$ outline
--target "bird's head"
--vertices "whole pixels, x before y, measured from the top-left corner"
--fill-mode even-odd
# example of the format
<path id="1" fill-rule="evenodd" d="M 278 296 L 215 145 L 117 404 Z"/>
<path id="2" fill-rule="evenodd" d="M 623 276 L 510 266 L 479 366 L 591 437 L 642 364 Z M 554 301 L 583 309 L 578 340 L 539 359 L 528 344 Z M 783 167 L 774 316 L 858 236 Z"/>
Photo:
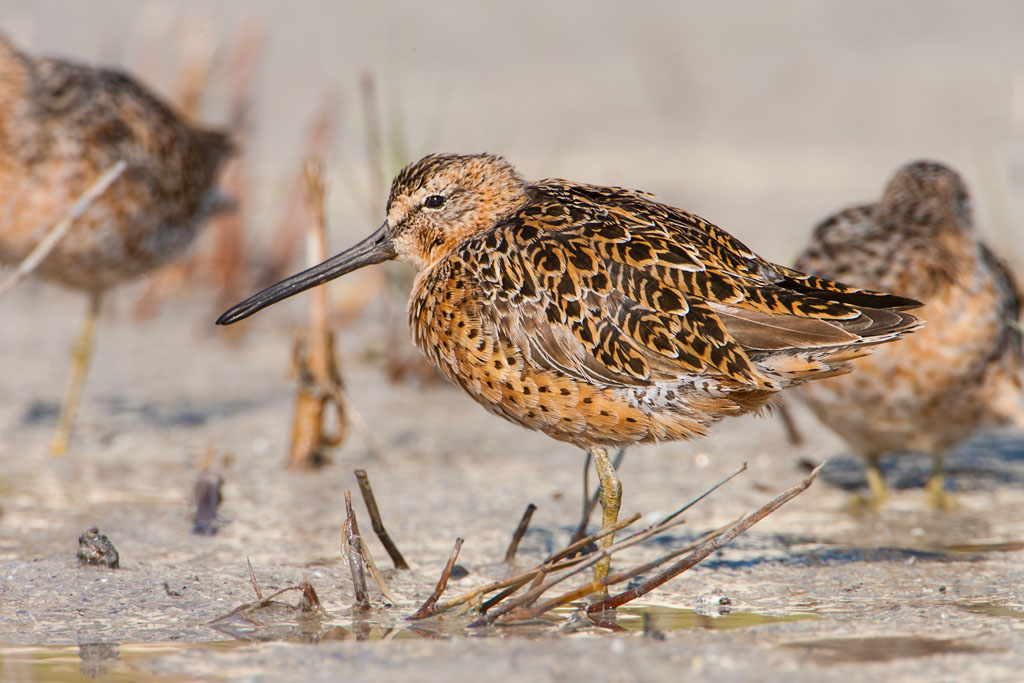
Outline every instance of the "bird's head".
<path id="1" fill-rule="evenodd" d="M 510 164 L 500 157 L 488 154 L 469 155 L 433 154 L 403 168 L 393 181 L 387 205 L 387 218 L 377 230 L 356 245 L 320 264 L 271 286 L 233 307 L 218 319 L 218 324 L 229 324 L 242 319 L 280 300 L 368 265 L 395 259 L 412 264 L 419 270 L 430 267 L 467 239 L 486 230 L 525 201 L 526 183 Z"/>
<path id="2" fill-rule="evenodd" d="M 973 228 L 973 217 L 970 195 L 966 185 L 957 172 L 940 163 L 932 161 L 917 161 L 905 165 L 897 171 L 887 185 L 879 205 L 879 221 L 894 220 L 906 228 L 918 228 L 921 233 L 931 235 L 943 229 L 966 230 Z"/>

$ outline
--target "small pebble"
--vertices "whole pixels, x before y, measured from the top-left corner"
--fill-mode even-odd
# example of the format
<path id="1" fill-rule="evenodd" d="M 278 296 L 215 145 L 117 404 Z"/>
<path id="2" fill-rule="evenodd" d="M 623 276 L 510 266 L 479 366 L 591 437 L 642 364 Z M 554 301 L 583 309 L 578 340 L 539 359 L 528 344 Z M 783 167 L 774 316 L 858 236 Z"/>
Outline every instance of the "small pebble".
<path id="1" fill-rule="evenodd" d="M 79 545 L 77 553 L 78 560 L 82 564 L 98 566 L 106 566 L 113 569 L 119 567 L 119 555 L 111 541 L 94 526 L 81 535 L 78 540 Z"/>

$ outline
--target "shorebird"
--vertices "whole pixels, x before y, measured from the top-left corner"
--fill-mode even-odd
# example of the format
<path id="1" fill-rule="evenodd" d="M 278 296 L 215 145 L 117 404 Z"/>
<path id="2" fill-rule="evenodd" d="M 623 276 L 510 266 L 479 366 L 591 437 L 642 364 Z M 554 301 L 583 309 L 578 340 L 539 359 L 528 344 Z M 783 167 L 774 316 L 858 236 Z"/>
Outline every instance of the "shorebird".
<path id="1" fill-rule="evenodd" d="M 125 170 L 105 191 L 91 202 L 36 270 L 39 275 L 60 285 L 84 291 L 90 296 L 86 322 L 73 348 L 70 377 L 51 451 L 61 455 L 67 447 L 92 344 L 93 332 L 103 294 L 108 288 L 151 270 L 183 252 L 204 218 L 225 203 L 213 189 L 218 167 L 232 148 L 225 133 L 196 128 L 184 122 L 171 108 L 126 74 L 48 58 L 36 58 L 20 53 L 0 35 L 0 263 L 16 263 L 27 257 L 79 197 L 107 170 L 123 161 Z"/>
<path id="2" fill-rule="evenodd" d="M 1022 390 L 1023 359 L 1019 295 L 1009 269 L 975 233 L 970 194 L 957 172 L 937 162 L 919 161 L 905 165 L 892 177 L 878 202 L 851 207 L 825 219 L 816 228 L 809 246 L 796 262 L 796 268 L 863 287 L 893 291 L 925 302 L 919 314 L 925 322 L 924 329 L 899 345 L 887 347 L 859 362 L 853 374 L 802 387 L 797 395 L 866 462 L 871 503 L 877 507 L 888 496 L 878 461 L 884 454 L 913 451 L 932 454 L 933 471 L 925 489 L 932 506 L 948 509 L 954 501 L 945 491 L 942 455 L 983 426 L 1014 422 L 1024 428 L 1024 394 Z"/>
<path id="3" fill-rule="evenodd" d="M 396 258 L 417 268 L 408 309 L 412 339 L 442 373 L 490 411 L 510 421 L 589 451 L 597 467 L 604 528 L 617 520 L 622 488 L 606 451 L 610 447 L 697 437 L 720 418 L 762 409 L 778 391 L 802 381 L 846 371 L 849 361 L 877 344 L 894 340 L 915 327 L 917 318 L 902 311 L 920 305 L 911 299 L 855 289 L 768 263 L 714 224 L 638 191 L 555 180 L 528 182 L 504 159 L 490 155 L 432 154 L 404 168 L 392 183 L 385 222 L 368 238 L 329 260 L 261 291 L 223 314 L 218 324 L 234 323 L 275 302 L 359 268 Z M 608 573 L 607 557 L 595 567 L 598 580 Z"/>

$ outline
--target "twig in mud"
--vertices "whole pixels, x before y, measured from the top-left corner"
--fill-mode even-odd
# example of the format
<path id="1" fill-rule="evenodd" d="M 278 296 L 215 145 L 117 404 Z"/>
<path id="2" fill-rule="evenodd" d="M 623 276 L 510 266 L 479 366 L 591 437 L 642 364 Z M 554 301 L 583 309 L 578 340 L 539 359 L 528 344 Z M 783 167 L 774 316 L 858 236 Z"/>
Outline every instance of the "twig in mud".
<path id="1" fill-rule="evenodd" d="M 319 633 L 323 607 L 315 590 L 306 575 L 299 585 L 287 586 L 265 597 L 256 580 L 251 561 L 247 560 L 250 579 L 258 600 L 240 605 L 229 612 L 208 622 L 211 627 L 220 632 L 240 640 L 262 640 L 288 637 L 298 631 L 298 635 L 308 637 Z M 301 593 L 298 604 L 294 605 L 274 600 L 281 595 L 293 591 Z M 280 625 L 284 622 L 293 622 L 285 634 L 280 634 Z"/>
<path id="2" fill-rule="evenodd" d="M 358 546 L 359 552 L 372 579 L 386 599 L 393 605 L 398 601 L 388 588 L 385 579 L 375 564 L 365 539 L 359 534 L 358 539 Z M 387 534 L 379 518 L 379 514 L 365 471 L 356 469 L 356 476 L 371 516 L 371 521 L 376 533 L 379 525 L 386 538 Z M 349 492 L 346 492 L 346 502 L 347 514 L 352 513 Z M 353 513 L 352 518 L 354 528 L 358 530 L 355 526 L 355 518 Z"/>
<path id="3" fill-rule="evenodd" d="M 289 586 L 276 591 L 265 598 L 257 583 L 251 561 L 247 558 L 248 569 L 252 586 L 257 596 L 257 600 L 238 606 L 226 614 L 207 622 L 212 624 L 226 620 L 247 612 L 252 612 L 270 605 L 274 599 L 287 592 L 298 591 L 302 593 L 298 607 L 285 604 L 286 607 L 304 612 L 324 611 L 318 595 L 306 576 L 303 577 L 303 581 L 297 586 Z M 260 623 L 254 619 L 249 619 L 254 623 Z"/>
<path id="4" fill-rule="evenodd" d="M 651 527 L 633 534 L 598 552 L 590 554 L 585 559 L 555 573 L 545 581 L 536 583 L 523 595 L 499 607 L 492 612 L 470 624 L 470 627 L 490 625 L 498 619 L 516 609 L 533 604 L 537 599 L 553 586 L 591 567 L 602 559 L 631 546 L 660 534 L 679 523 L 675 521 L 677 517 L 708 495 L 722 486 L 736 476 L 746 470 L 746 463 L 742 467 L 699 496 Z M 595 582 L 584 587 L 581 597 L 612 583 L 625 580 L 620 576 L 626 572 L 620 572 L 601 582 Z M 566 548 L 558 555 L 563 555 L 570 549 Z"/>
<path id="5" fill-rule="evenodd" d="M 65 216 L 52 227 L 29 254 L 20 262 L 14 271 L 0 286 L 0 298 L 9 291 L 32 272 L 50 253 L 69 231 L 73 224 L 89 207 L 99 197 L 119 178 L 126 168 L 126 161 L 120 160 L 102 174 L 69 208 Z"/>
<path id="6" fill-rule="evenodd" d="M 543 579 L 550 574 L 576 567 L 581 571 L 591 566 L 604 556 L 648 539 L 677 524 L 676 519 L 687 510 L 726 483 L 747 469 L 744 463 L 739 469 L 691 501 L 663 519 L 659 523 L 619 541 L 602 552 L 566 560 L 606 535 L 631 525 L 640 519 L 642 515 L 636 514 L 613 525 L 572 543 L 558 552 L 552 554 L 538 567 L 513 577 L 489 584 L 440 604 L 415 618 L 436 615 L 461 604 L 477 601 L 484 595 L 497 590 L 501 592 L 480 604 L 480 613 L 485 614 L 492 608 L 530 582 L 535 582 L 530 594 L 542 586 L 546 586 L 521 605 L 536 600 L 548 587 L 578 572 L 564 573 L 552 583 L 542 584 Z M 500 614 L 488 615 L 487 619 L 495 619 L 510 610 L 506 610 Z M 476 625 L 492 622 L 479 619 Z M 688 548 L 676 552 L 686 552 Z M 520 605 L 516 603 L 511 610 Z"/>
<path id="7" fill-rule="evenodd" d="M 713 539 L 661 573 L 640 585 L 596 603 L 588 607 L 588 612 L 593 613 L 618 607 L 649 592 L 694 566 L 804 491 L 814 482 L 824 465 L 824 463 L 813 470 L 808 477 L 787 490 L 759 509 L 741 520 L 726 532 Z"/>
<path id="8" fill-rule="evenodd" d="M 364 538 L 360 537 L 360 551 L 364 561 L 372 579 L 387 601 L 393 606 L 397 601 L 395 597 L 390 591 L 383 576 L 376 566 L 373 560 L 368 547 Z"/>
<path id="9" fill-rule="evenodd" d="M 534 512 L 538 508 L 533 503 L 529 503 L 525 510 L 519 523 L 512 537 L 504 557 L 504 562 L 510 565 L 513 563 L 519 545 L 527 530 Z"/>
<path id="10" fill-rule="evenodd" d="M 322 604 L 315 590 L 305 574 L 298 588 L 303 592 L 299 602 L 299 610 L 306 613 L 315 612 L 323 612 Z"/>
<path id="11" fill-rule="evenodd" d="M 359 534 L 358 527 L 351 503 L 351 492 L 346 490 L 344 494 L 345 501 L 346 517 L 343 534 L 342 554 L 347 559 L 352 577 L 355 595 L 355 608 L 360 611 L 368 611 L 370 607 L 366 586 L 361 549 L 361 538 Z"/>
<path id="12" fill-rule="evenodd" d="M 633 545 L 647 540 L 674 525 L 672 521 L 665 521 L 636 533 L 598 552 L 592 553 L 576 561 L 567 563 L 561 567 L 553 567 L 539 574 L 533 585 L 525 594 L 497 607 L 494 611 L 471 623 L 470 627 L 491 625 L 499 618 L 518 608 L 533 604 L 538 598 L 555 585 L 590 568 L 602 559 Z M 598 588 L 589 588 L 583 595 L 589 594 Z M 551 577 L 541 581 L 546 576 Z"/>
<path id="13" fill-rule="evenodd" d="M 419 619 L 437 615 L 463 604 L 475 604 L 486 594 L 497 591 L 501 592 L 480 604 L 479 611 L 488 616 L 475 622 L 471 626 L 488 624 L 515 608 L 532 603 L 552 586 L 590 567 L 602 558 L 655 536 L 680 523 L 677 518 L 706 497 L 746 470 L 746 463 L 733 473 L 657 523 L 622 539 L 603 551 L 584 556 L 576 555 L 580 550 L 608 535 L 631 525 L 642 517 L 638 513 L 618 522 L 612 526 L 585 537 L 552 554 L 537 567 L 512 577 L 490 583 L 444 602 L 431 605 L 430 609 L 422 608 L 408 619 Z M 532 581 L 534 586 L 524 595 L 489 615 L 488 611 Z M 677 555 L 691 548 L 675 550 Z M 544 581 L 549 575 L 555 578 Z"/>
<path id="14" fill-rule="evenodd" d="M 372 488 L 365 470 L 357 469 L 353 471 L 356 478 L 369 515 L 370 515 L 372 528 L 385 548 L 395 567 L 401 570 L 408 570 L 409 566 L 384 527 Z"/>
<path id="15" fill-rule="evenodd" d="M 261 603 L 265 601 L 264 597 L 261 590 L 258 585 L 254 572 L 250 558 L 247 557 L 247 562 L 251 583 L 255 593 L 256 593 L 258 599 Z"/>
<path id="16" fill-rule="evenodd" d="M 691 501 L 649 528 L 637 532 L 596 553 L 592 553 L 583 561 L 561 571 L 542 583 L 537 583 L 523 595 L 501 606 L 493 612 L 470 624 L 471 627 L 489 625 L 499 618 L 519 608 L 525 608 L 531 605 L 553 586 L 591 567 L 603 558 L 660 534 L 679 523 L 676 518 L 748 468 L 745 462 L 739 469 Z M 546 610 L 582 597 L 661 565 L 666 561 L 690 549 L 689 547 L 676 550 L 647 565 L 613 574 L 600 581 L 592 582 L 544 604 Z M 712 538 L 720 532 L 716 531 L 708 536 Z M 534 610 L 531 614 L 541 612 Z"/>
<path id="17" fill-rule="evenodd" d="M 613 526 L 599 531 L 577 542 L 548 558 L 539 566 L 514 576 L 492 582 L 434 606 L 426 612 L 409 617 L 419 619 L 436 615 L 466 603 L 472 603 L 488 593 L 498 590 L 511 588 L 513 592 L 543 573 L 575 564 L 583 559 L 571 560 L 559 565 L 555 563 L 585 546 L 598 540 L 608 534 L 616 532 L 631 525 L 642 517 L 638 513 L 619 521 Z M 488 604 L 484 603 L 481 609 L 486 610 Z"/>
<path id="18" fill-rule="evenodd" d="M 591 456 L 589 451 L 587 451 L 584 467 L 583 486 L 583 508 L 580 522 L 571 538 L 571 542 L 577 541 L 586 535 L 586 531 L 589 521 L 598 502 L 600 493 L 599 487 L 591 494 L 589 490 L 589 472 L 591 461 Z M 626 448 L 621 448 L 615 456 L 612 463 L 614 469 L 617 471 L 624 457 Z"/>
<path id="19" fill-rule="evenodd" d="M 738 469 L 686 504 L 661 520 L 657 526 L 664 526 L 676 519 L 680 515 L 684 513 L 698 503 L 733 479 L 747 470 L 748 466 L 745 461 Z"/>
<path id="20" fill-rule="evenodd" d="M 539 598 L 556 585 L 590 568 L 599 561 L 632 546 L 650 539 L 681 523 L 679 516 L 746 469 L 745 463 L 741 468 L 657 523 L 636 532 L 605 549 L 582 557 L 573 555 L 598 538 L 635 522 L 637 515 L 610 528 L 575 542 L 553 554 L 537 567 L 512 577 L 483 586 L 444 602 L 440 602 L 448 574 L 455 561 L 461 541 L 457 546 L 433 595 L 409 619 L 419 619 L 440 614 L 462 604 L 473 606 L 484 616 L 468 625 L 473 627 L 504 623 L 522 618 L 533 619 L 552 609 L 578 600 L 610 586 L 619 584 L 662 567 L 658 574 L 637 586 L 595 603 L 585 610 L 591 616 L 622 605 L 647 593 L 696 565 L 808 488 L 820 473 L 820 465 L 806 478 L 752 513 L 731 524 L 711 532 L 684 547 L 675 549 L 653 560 L 613 574 L 600 581 L 594 581 L 539 603 Z M 514 593 L 531 583 L 524 593 L 512 598 Z M 501 591 L 486 601 L 481 602 L 484 595 Z M 685 557 L 665 567 L 681 555 Z"/>
<path id="21" fill-rule="evenodd" d="M 457 537 L 452 551 L 432 594 L 415 613 L 407 618 L 411 620 L 421 618 L 431 613 L 435 605 L 444 591 L 464 541 L 462 537 Z"/>
<path id="22" fill-rule="evenodd" d="M 337 397 L 342 390 L 342 383 L 335 352 L 333 335 L 329 329 L 327 289 L 320 286 L 309 293 L 310 309 L 310 322 L 304 341 L 298 340 L 293 349 L 293 363 L 299 380 L 288 461 L 288 466 L 295 468 L 313 468 L 324 464 L 328 461 L 323 448 L 339 446 L 345 439 L 348 423 L 344 405 Z M 308 234 L 308 255 L 311 266 L 327 259 L 324 175 L 319 159 L 309 158 L 304 165 L 309 209 L 312 217 Z M 326 411 L 332 407 L 337 418 L 333 435 L 326 432 Z"/>
<path id="23" fill-rule="evenodd" d="M 729 529 L 728 525 L 706 534 L 696 541 L 674 550 L 650 562 L 606 576 L 604 579 L 586 584 L 538 605 L 529 610 L 529 616 L 533 618 L 553 609 L 597 592 L 609 586 L 623 582 L 663 565 L 675 557 L 698 548 L 719 536 Z"/>

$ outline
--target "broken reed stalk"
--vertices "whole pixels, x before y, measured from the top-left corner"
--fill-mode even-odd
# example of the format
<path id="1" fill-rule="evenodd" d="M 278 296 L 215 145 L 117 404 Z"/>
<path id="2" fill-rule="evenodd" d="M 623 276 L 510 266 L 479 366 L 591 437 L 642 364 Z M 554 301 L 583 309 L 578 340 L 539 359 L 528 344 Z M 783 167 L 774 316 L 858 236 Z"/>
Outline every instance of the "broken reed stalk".
<path id="1" fill-rule="evenodd" d="M 591 567 L 603 558 L 608 557 L 619 551 L 658 535 L 679 523 L 675 520 L 687 510 L 748 468 L 745 462 L 739 469 L 685 505 L 652 526 L 631 535 L 598 552 L 586 556 L 582 561 L 574 563 L 559 571 L 543 582 L 538 581 L 523 595 L 499 607 L 492 612 L 470 624 L 470 627 L 489 625 L 502 616 L 518 608 L 530 605 L 553 586 Z M 551 568 L 546 574 L 561 568 Z M 564 555 L 568 548 L 557 555 Z M 590 594 L 591 590 L 583 594 Z"/>
<path id="2" fill-rule="evenodd" d="M 355 608 L 360 611 L 368 611 L 370 607 L 366 585 L 361 547 L 361 539 L 351 503 L 351 492 L 346 490 L 344 494 L 346 514 L 346 520 L 343 533 L 343 555 L 347 559 L 352 577 L 355 595 Z"/>
<path id="3" fill-rule="evenodd" d="M 572 590 L 531 609 L 530 617 L 537 616 L 551 609 L 599 591 L 607 587 L 627 581 L 642 573 L 663 565 L 670 560 L 714 540 L 729 529 L 729 524 L 708 533 L 695 542 L 676 549 L 650 562 L 608 575 L 603 579 Z M 744 462 L 737 470 L 686 504 L 645 531 L 641 531 L 634 536 L 646 535 L 650 538 L 674 525 L 677 517 L 708 497 L 735 477 L 747 470 Z M 625 540 L 631 542 L 633 536 Z"/>
<path id="4" fill-rule="evenodd" d="M 411 620 L 425 617 L 432 613 L 435 605 L 446 588 L 452 571 L 464 541 L 463 537 L 457 537 L 452 551 L 433 592 L 418 610 L 407 619 Z"/>
<path id="5" fill-rule="evenodd" d="M 552 554 L 538 566 L 506 579 L 485 585 L 446 601 L 432 606 L 429 610 L 421 609 L 409 619 L 432 616 L 466 603 L 474 603 L 486 594 L 501 591 L 498 595 L 488 599 L 480 605 L 480 612 L 484 613 L 532 581 L 534 585 L 527 595 L 545 587 L 528 599 L 514 605 L 498 614 L 488 614 L 486 618 L 469 625 L 476 626 L 492 623 L 498 617 L 516 607 L 534 601 L 550 587 L 570 577 L 579 571 L 566 572 L 571 568 L 582 570 L 593 565 L 602 558 L 656 536 L 681 522 L 676 520 L 682 514 L 746 470 L 746 462 L 739 468 L 685 505 L 656 523 L 639 531 L 599 552 L 588 555 L 572 557 L 585 548 L 607 536 L 631 525 L 642 517 L 638 514 L 632 515 L 577 541 Z M 542 584 L 544 578 L 559 571 L 552 583 Z M 689 547 L 675 552 L 686 552 Z"/>
<path id="6" fill-rule="evenodd" d="M 312 266 L 327 260 L 328 255 L 326 220 L 324 171 L 320 158 L 308 157 L 304 164 L 304 172 L 307 194 L 307 204 L 310 214 L 310 222 L 307 234 L 307 265 Z M 311 349 L 311 367 L 323 376 L 327 371 L 327 356 L 329 349 L 325 348 L 328 312 L 327 288 L 318 286 L 308 293 L 310 304 L 310 325 L 314 333 L 310 343 Z"/>
<path id="7" fill-rule="evenodd" d="M 727 525 L 704 535 L 696 541 L 676 549 L 649 562 L 632 568 L 611 574 L 599 581 L 594 581 L 567 592 L 538 605 L 529 610 L 530 617 L 533 618 L 550 610 L 592 594 L 609 586 L 617 584 L 627 580 L 663 565 L 672 559 L 680 555 L 694 550 L 713 540 L 729 530 L 731 526 Z"/>
<path id="8" fill-rule="evenodd" d="M 567 555 L 571 554 L 591 543 L 595 542 L 609 533 L 614 533 L 638 521 L 642 515 L 634 514 L 610 527 L 599 531 L 577 542 L 548 558 L 539 566 L 525 572 L 481 586 L 442 603 L 437 604 L 424 613 L 422 609 L 408 619 L 418 619 L 436 615 L 466 603 L 472 603 L 488 593 L 506 588 L 513 587 L 513 592 L 543 573 L 572 565 L 582 560 L 582 558 L 568 561 L 562 564 L 554 564 Z"/>
<path id="9" fill-rule="evenodd" d="M 389 555 L 396 569 L 408 570 L 409 566 L 384 527 L 373 491 L 368 478 L 366 471 L 362 469 L 356 469 L 354 473 L 356 478 L 369 515 L 370 515 L 372 528 Z"/>
<path id="10" fill-rule="evenodd" d="M 583 482 L 583 509 L 580 522 L 577 528 L 571 538 L 573 542 L 583 538 L 586 534 L 586 530 L 594 510 L 599 500 L 600 488 L 596 488 L 592 494 L 589 492 L 589 472 L 591 461 L 591 453 L 588 451 L 585 458 Z M 626 448 L 621 448 L 615 456 L 612 462 L 613 468 L 617 471 L 624 457 Z"/>
<path id="11" fill-rule="evenodd" d="M 514 561 L 515 556 L 519 545 L 529 526 L 532 517 L 537 508 L 535 504 L 529 503 L 525 510 L 519 523 L 510 541 L 504 557 L 504 562 L 511 565 Z"/>
<path id="12" fill-rule="evenodd" d="M 120 160 L 102 174 L 69 208 L 64 217 L 53 226 L 26 257 L 18 265 L 14 271 L 0 286 L 0 298 L 9 291 L 32 272 L 52 251 L 60 241 L 66 236 L 73 224 L 89 207 L 100 196 L 119 178 L 126 168 L 126 161 Z"/>
<path id="13" fill-rule="evenodd" d="M 338 446 L 344 441 L 348 425 L 343 402 L 338 397 L 342 390 L 340 375 L 334 350 L 333 336 L 328 326 L 328 300 L 326 287 L 318 287 L 309 292 L 310 310 L 310 323 L 304 342 L 298 341 L 293 351 L 293 360 L 299 380 L 288 461 L 288 466 L 295 468 L 312 468 L 327 463 L 324 448 Z M 307 245 L 308 259 L 310 266 L 323 262 L 327 257 L 324 175 L 319 159 L 309 158 L 304 165 L 307 190 L 308 207 L 311 215 Z M 333 434 L 327 434 L 325 414 L 329 407 L 334 409 L 337 423 Z"/>
<path id="14" fill-rule="evenodd" d="M 268 596 L 264 597 L 255 577 L 251 561 L 247 558 L 248 569 L 252 586 L 257 596 L 257 601 L 243 604 L 233 609 L 226 614 L 215 618 L 207 623 L 211 624 L 231 618 L 239 614 L 268 606 L 274 598 L 291 591 L 300 591 L 302 594 L 300 598 L 298 609 L 303 612 L 323 611 L 323 607 L 315 590 L 306 575 L 298 586 L 288 586 L 277 591 Z"/>
<path id="15" fill-rule="evenodd" d="M 641 515 L 635 514 L 630 517 L 619 521 L 613 526 L 608 529 L 602 529 L 589 536 L 571 543 L 565 548 L 551 555 L 537 568 L 519 576 L 520 580 L 510 585 L 502 591 L 481 604 L 480 612 L 485 613 L 492 607 L 528 583 L 533 582 L 535 586 L 546 574 L 572 566 L 584 560 L 586 556 L 579 553 L 598 540 L 609 534 L 631 525 L 640 519 Z"/>
<path id="16" fill-rule="evenodd" d="M 250 558 L 247 557 L 247 563 L 251 582 L 255 592 L 260 602 L 264 602 L 264 597 L 258 585 L 254 572 Z"/>
<path id="17" fill-rule="evenodd" d="M 383 576 L 376 566 L 371 554 L 368 546 L 364 538 L 360 537 L 360 551 L 371 578 L 378 587 L 386 600 L 392 605 L 397 603 L 396 597 L 392 594 L 387 586 Z"/>
<path id="18" fill-rule="evenodd" d="M 588 606 L 588 614 L 616 608 L 647 593 L 696 565 L 804 491 L 814 482 L 824 465 L 823 463 L 817 467 L 804 479 L 737 523 L 731 528 L 655 576 L 639 585 Z"/>
<path id="19" fill-rule="evenodd" d="M 577 562 L 567 563 L 561 567 L 553 567 L 537 576 L 533 586 L 523 595 L 497 607 L 494 611 L 471 623 L 470 627 L 492 625 L 497 619 L 514 610 L 531 604 L 552 587 L 592 567 L 602 559 L 661 533 L 677 523 L 669 521 L 664 521 L 656 525 L 635 533 L 628 537 L 600 551 L 589 554 Z M 545 581 L 541 579 L 550 575 Z"/>
<path id="20" fill-rule="evenodd" d="M 298 587 L 302 594 L 299 603 L 299 607 L 300 611 L 308 613 L 313 612 L 323 611 L 322 604 L 314 588 L 310 582 L 308 576 L 304 575 L 302 581 Z"/>

